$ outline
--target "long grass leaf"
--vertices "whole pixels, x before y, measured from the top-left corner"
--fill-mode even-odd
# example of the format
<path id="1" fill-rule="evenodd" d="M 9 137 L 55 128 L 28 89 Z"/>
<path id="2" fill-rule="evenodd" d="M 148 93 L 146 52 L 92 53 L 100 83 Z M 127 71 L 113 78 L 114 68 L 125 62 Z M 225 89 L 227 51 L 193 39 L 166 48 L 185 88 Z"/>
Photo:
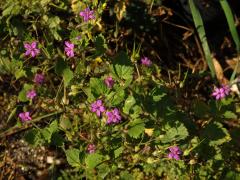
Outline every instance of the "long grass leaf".
<path id="1" fill-rule="evenodd" d="M 215 77 L 215 70 L 213 62 L 207 40 L 204 25 L 201 16 L 198 9 L 197 8 L 194 3 L 193 0 L 189 0 L 189 4 L 190 8 L 194 23 L 196 28 L 201 42 L 205 57 L 206 60 L 211 72 L 211 76 L 214 77 Z"/>
<path id="2" fill-rule="evenodd" d="M 220 0 L 220 3 L 223 10 L 225 14 L 231 35 L 234 41 L 236 48 L 236 50 L 239 56 L 240 50 L 240 41 L 236 26 L 235 26 L 233 14 L 229 5 L 227 1 L 225 0 Z M 231 76 L 230 81 L 234 81 L 232 80 L 234 79 L 238 68 L 239 63 L 238 61 L 240 60 L 238 60 L 235 68 L 234 71 Z"/>

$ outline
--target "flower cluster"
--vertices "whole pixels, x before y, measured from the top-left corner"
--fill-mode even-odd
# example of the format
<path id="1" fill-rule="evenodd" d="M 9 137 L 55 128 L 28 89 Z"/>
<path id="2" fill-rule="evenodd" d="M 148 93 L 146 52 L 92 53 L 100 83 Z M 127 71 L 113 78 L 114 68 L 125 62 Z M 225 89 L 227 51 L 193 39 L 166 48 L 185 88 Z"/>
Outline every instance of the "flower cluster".
<path id="1" fill-rule="evenodd" d="M 34 81 L 34 83 L 38 84 L 36 85 L 40 85 L 44 82 L 44 78 L 45 79 L 43 74 L 36 74 L 33 81 Z"/>
<path id="2" fill-rule="evenodd" d="M 114 83 L 114 81 L 112 77 L 110 76 L 108 76 L 108 77 L 104 79 L 104 83 L 105 83 L 107 87 L 111 89 L 113 87 Z"/>
<path id="3" fill-rule="evenodd" d="M 90 154 L 95 153 L 96 149 L 96 146 L 93 144 L 88 144 L 87 148 L 87 152 Z"/>
<path id="4" fill-rule="evenodd" d="M 141 61 L 142 65 L 149 66 L 153 65 L 152 64 L 152 62 L 148 57 L 144 57 L 140 59 L 142 60 Z"/>
<path id="5" fill-rule="evenodd" d="M 91 104 L 91 111 L 96 113 L 97 116 L 100 117 L 102 112 L 105 112 L 105 107 L 103 105 L 102 100 L 98 100 L 94 102 Z"/>
<path id="6" fill-rule="evenodd" d="M 94 11 L 92 10 L 89 9 L 91 8 L 86 8 L 85 10 L 81 11 L 79 15 L 84 18 L 82 19 L 86 22 L 90 20 L 95 18 L 94 13 Z"/>
<path id="7" fill-rule="evenodd" d="M 22 120 L 22 122 L 28 121 L 32 119 L 29 112 L 24 112 L 20 113 L 18 117 Z"/>
<path id="8" fill-rule="evenodd" d="M 174 147 L 169 147 L 169 151 L 170 151 L 168 155 L 169 160 L 170 159 L 173 159 L 180 160 L 180 154 L 182 154 L 182 152 L 179 148 L 178 146 L 172 146 Z"/>
<path id="9" fill-rule="evenodd" d="M 40 51 L 37 47 L 37 42 L 33 41 L 35 42 L 29 43 L 24 43 L 24 47 L 26 50 L 25 54 L 26 56 L 31 55 L 32 58 L 33 56 L 33 58 L 37 56 L 40 52 Z"/>
<path id="10" fill-rule="evenodd" d="M 64 47 L 65 52 L 68 57 L 74 57 L 74 44 L 68 41 L 65 41 L 65 49 Z"/>
<path id="11" fill-rule="evenodd" d="M 33 98 L 37 96 L 36 91 L 35 90 L 31 90 L 27 92 L 27 98 L 31 100 L 33 100 Z"/>
<path id="12" fill-rule="evenodd" d="M 116 108 L 114 108 L 114 109 L 110 111 L 106 111 L 106 109 L 103 104 L 102 101 L 103 100 L 97 100 L 91 104 L 91 111 L 95 113 L 99 117 L 101 117 L 102 113 L 105 113 L 107 117 L 107 124 L 116 124 L 120 122 L 121 122 L 121 116 L 119 110 Z"/>
<path id="13" fill-rule="evenodd" d="M 228 95 L 230 94 L 230 87 L 227 85 L 221 85 L 223 86 L 219 88 L 215 88 L 212 94 L 212 96 L 214 96 L 216 100 L 219 100 L 224 98 Z"/>
<path id="14" fill-rule="evenodd" d="M 107 118 L 108 116 L 107 123 L 108 124 L 116 124 L 120 122 L 121 120 L 121 116 L 119 110 L 116 108 L 112 109 L 114 110 L 108 111 L 106 112 Z"/>
<path id="15" fill-rule="evenodd" d="M 25 56 L 29 56 L 33 58 L 40 54 L 40 50 L 38 47 L 38 42 L 34 41 L 32 42 L 25 42 L 24 44 L 25 52 Z M 102 112 L 105 112 L 105 109 L 103 105 L 101 100 L 99 100 L 97 101 L 91 105 L 91 110 L 92 112 L 96 112 L 97 116 L 100 117 Z M 70 58 L 75 56 L 74 51 L 74 44 L 69 41 L 65 41 L 64 43 L 65 45 L 64 49 L 66 56 L 70 57 Z M 83 18 L 85 22 L 95 18 L 94 13 L 94 11 L 89 9 L 89 8 L 84 9 L 86 10 L 81 11 L 79 15 Z M 43 84 L 45 78 L 43 74 L 39 73 L 38 73 L 36 74 L 35 75 L 33 81 L 36 85 L 40 85 Z M 23 112 L 18 115 L 18 116 L 23 122 L 31 120 L 30 113 L 28 112 Z M 34 89 L 27 91 L 26 97 L 31 100 L 33 100 L 37 95 L 36 91 Z M 106 85 L 110 88 L 112 87 L 114 82 L 113 81 L 112 79 L 107 79 L 106 81 Z M 81 36 L 77 36 L 76 39 L 79 40 L 81 39 Z"/>

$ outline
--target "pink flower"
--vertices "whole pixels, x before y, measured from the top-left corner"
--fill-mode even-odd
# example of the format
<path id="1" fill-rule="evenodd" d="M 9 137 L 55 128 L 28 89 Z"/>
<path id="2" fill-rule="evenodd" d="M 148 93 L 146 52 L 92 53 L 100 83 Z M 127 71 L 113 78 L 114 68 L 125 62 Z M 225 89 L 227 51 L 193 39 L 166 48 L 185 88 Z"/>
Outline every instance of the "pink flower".
<path id="1" fill-rule="evenodd" d="M 114 84 L 114 81 L 112 77 L 110 76 L 106 78 L 105 77 L 104 82 L 108 88 L 112 88 Z"/>
<path id="2" fill-rule="evenodd" d="M 40 51 L 37 47 L 37 42 L 33 41 L 35 42 L 29 43 L 24 43 L 24 47 L 26 50 L 25 54 L 26 56 L 30 55 L 34 58 L 36 56 L 40 53 Z"/>
<path id="3" fill-rule="evenodd" d="M 149 66 L 151 66 L 152 63 L 150 59 L 146 57 L 142 57 L 144 58 L 141 58 L 141 61 L 142 65 Z"/>
<path id="4" fill-rule="evenodd" d="M 83 17 L 84 21 L 86 22 L 90 20 L 95 18 L 94 13 L 94 11 L 89 9 L 89 8 L 84 9 L 86 10 L 81 11 L 79 15 Z"/>
<path id="5" fill-rule="evenodd" d="M 19 118 L 23 121 L 22 122 L 28 121 L 32 119 L 30 116 L 30 113 L 28 112 L 23 112 L 19 114 Z"/>
<path id="6" fill-rule="evenodd" d="M 81 38 L 80 34 L 79 36 L 78 36 L 74 39 L 79 40 L 81 39 Z"/>
<path id="7" fill-rule="evenodd" d="M 74 57 L 74 44 L 68 41 L 65 41 L 65 52 L 68 57 Z"/>
<path id="8" fill-rule="evenodd" d="M 105 107 L 103 105 L 102 100 L 98 100 L 94 102 L 91 104 L 91 111 L 96 113 L 97 116 L 100 117 L 102 112 L 105 112 Z"/>
<path id="9" fill-rule="evenodd" d="M 96 146 L 93 144 L 88 144 L 87 149 L 88 153 L 90 154 L 95 153 L 96 149 Z"/>
<path id="10" fill-rule="evenodd" d="M 169 151 L 170 151 L 168 155 L 169 160 L 170 159 L 173 159 L 180 160 L 180 154 L 182 154 L 181 149 L 180 151 L 179 147 L 175 146 L 171 147 L 169 147 Z"/>
<path id="11" fill-rule="evenodd" d="M 37 95 L 35 90 L 31 90 L 27 92 L 27 98 L 31 99 L 32 100 L 35 96 L 36 98 L 36 94 Z"/>
<path id="12" fill-rule="evenodd" d="M 111 111 L 107 111 L 106 114 L 108 118 L 107 120 L 107 124 L 116 124 L 120 122 L 121 120 L 121 116 L 119 110 L 116 108 L 115 108 Z"/>
<path id="13" fill-rule="evenodd" d="M 214 96 L 216 100 L 219 100 L 225 98 L 228 94 L 229 96 L 230 91 L 230 87 L 226 85 L 222 85 L 222 87 L 220 88 L 215 88 L 212 94 L 212 96 Z"/>
<path id="14" fill-rule="evenodd" d="M 44 75 L 42 74 L 36 74 L 33 81 L 38 85 L 42 84 L 44 81 Z"/>

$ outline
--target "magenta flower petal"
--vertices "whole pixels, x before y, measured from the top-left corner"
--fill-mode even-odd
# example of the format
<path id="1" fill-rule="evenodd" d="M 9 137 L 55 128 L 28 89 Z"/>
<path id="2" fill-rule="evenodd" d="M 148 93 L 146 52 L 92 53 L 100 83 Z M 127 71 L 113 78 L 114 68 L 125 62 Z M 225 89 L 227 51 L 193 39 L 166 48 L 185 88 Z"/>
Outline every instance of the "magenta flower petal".
<path id="1" fill-rule="evenodd" d="M 65 52 L 68 57 L 74 57 L 74 44 L 68 41 L 65 41 L 65 49 L 64 47 Z"/>
<path id="2" fill-rule="evenodd" d="M 89 154 L 95 153 L 96 150 L 96 146 L 94 144 L 90 144 L 87 146 L 87 150 Z"/>
<path id="3" fill-rule="evenodd" d="M 104 78 L 104 82 L 108 88 L 112 88 L 115 82 L 114 81 L 112 77 L 110 76 L 108 77 L 105 79 Z"/>
<path id="4" fill-rule="evenodd" d="M 19 118 L 23 121 L 22 122 L 28 121 L 32 119 L 30 116 L 30 113 L 28 112 L 23 112 L 19 114 Z"/>
<path id="5" fill-rule="evenodd" d="M 91 111 L 96 113 L 96 114 L 99 118 L 101 115 L 101 113 L 105 112 L 105 107 L 103 105 L 102 100 L 98 100 L 94 102 L 91 104 Z"/>
<path id="6" fill-rule="evenodd" d="M 141 61 L 142 65 L 149 66 L 151 66 L 152 63 L 150 59 L 146 57 L 142 57 L 144 58 L 141 58 Z"/>
<path id="7" fill-rule="evenodd" d="M 29 43 L 24 43 L 24 47 L 26 50 L 25 54 L 26 56 L 31 55 L 32 58 L 33 56 L 33 58 L 37 56 L 40 52 L 40 51 L 37 47 L 37 42 L 33 41 L 35 42 Z"/>
<path id="8" fill-rule="evenodd" d="M 86 22 L 90 20 L 95 18 L 94 13 L 94 11 L 92 10 L 89 9 L 91 8 L 86 8 L 86 9 L 80 12 L 79 15 L 84 18 L 82 19 Z"/>
<path id="9" fill-rule="evenodd" d="M 37 95 L 35 90 L 31 90 L 27 92 L 27 98 L 32 100 L 33 98 L 37 96 Z"/>
<path id="10" fill-rule="evenodd" d="M 107 120 L 107 124 L 116 124 L 121 122 L 121 116 L 119 110 L 116 108 L 112 109 L 114 110 L 108 111 L 106 112 Z"/>
<path id="11" fill-rule="evenodd" d="M 228 95 L 230 94 L 230 87 L 229 86 L 221 85 L 223 86 L 219 88 L 215 88 L 212 94 L 212 96 L 214 96 L 216 100 L 219 100 L 224 98 Z"/>
<path id="12" fill-rule="evenodd" d="M 38 85 L 39 85 L 43 83 L 45 78 L 43 74 L 37 74 L 34 76 L 34 80 L 33 81 Z"/>
<path id="13" fill-rule="evenodd" d="M 31 45 L 31 46 L 32 49 L 36 49 L 37 45 L 37 43 L 36 42 L 32 42 Z"/>
<path id="14" fill-rule="evenodd" d="M 26 43 L 24 45 L 25 50 L 26 49 L 31 49 L 32 48 L 30 44 Z"/>
<path id="15" fill-rule="evenodd" d="M 170 151 L 168 155 L 169 160 L 170 159 L 173 159 L 180 160 L 180 156 L 178 155 L 182 154 L 182 152 L 179 148 L 178 146 L 172 146 L 174 147 L 169 147 L 169 151 Z"/>

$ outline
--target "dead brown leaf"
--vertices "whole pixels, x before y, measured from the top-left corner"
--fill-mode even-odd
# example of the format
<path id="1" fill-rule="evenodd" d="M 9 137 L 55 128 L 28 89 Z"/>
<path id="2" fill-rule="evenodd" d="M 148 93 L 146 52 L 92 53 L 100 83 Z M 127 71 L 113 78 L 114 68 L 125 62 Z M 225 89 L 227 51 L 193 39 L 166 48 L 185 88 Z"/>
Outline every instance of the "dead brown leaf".
<path id="1" fill-rule="evenodd" d="M 234 70 L 237 65 L 237 62 L 239 58 L 237 57 L 235 57 L 231 59 L 227 59 L 226 62 L 229 66 L 227 69 L 229 69 L 229 68 L 233 70 Z M 237 71 L 235 72 L 240 73 L 240 64 L 239 62 L 237 69 Z"/>
<path id="2" fill-rule="evenodd" d="M 229 79 L 225 78 L 222 67 L 221 66 L 217 59 L 214 57 L 213 58 L 213 62 L 215 69 L 217 80 L 218 80 L 220 84 L 228 84 L 228 80 Z"/>

